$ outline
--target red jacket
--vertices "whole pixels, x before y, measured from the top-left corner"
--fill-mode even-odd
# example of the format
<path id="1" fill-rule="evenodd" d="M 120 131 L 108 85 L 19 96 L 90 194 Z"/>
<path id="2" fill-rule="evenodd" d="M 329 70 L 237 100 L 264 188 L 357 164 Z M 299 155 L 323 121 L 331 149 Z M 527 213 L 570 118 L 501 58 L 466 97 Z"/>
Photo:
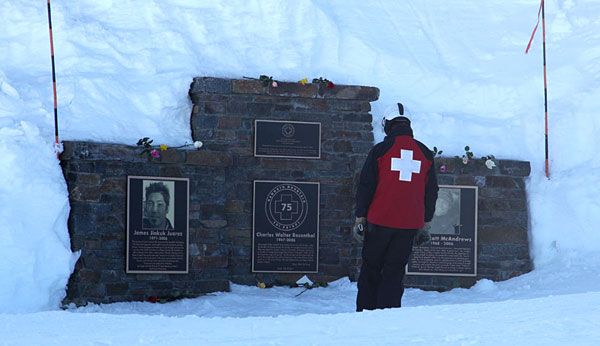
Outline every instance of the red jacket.
<path id="1" fill-rule="evenodd" d="M 418 229 L 433 218 L 437 198 L 438 186 L 434 167 L 433 154 L 425 145 L 413 138 L 411 127 L 402 127 L 395 130 L 380 143 L 375 146 L 369 154 L 361 172 L 360 180 L 357 191 L 356 212 L 357 217 L 367 217 L 368 222 L 385 227 L 401 229 Z"/>

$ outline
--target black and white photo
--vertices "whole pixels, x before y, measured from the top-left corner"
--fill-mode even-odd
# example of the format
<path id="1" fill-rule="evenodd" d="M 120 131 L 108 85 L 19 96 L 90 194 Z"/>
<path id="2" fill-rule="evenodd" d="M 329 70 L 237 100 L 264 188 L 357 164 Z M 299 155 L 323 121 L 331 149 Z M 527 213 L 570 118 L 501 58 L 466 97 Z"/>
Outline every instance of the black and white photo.
<path id="1" fill-rule="evenodd" d="M 180 274 L 187 273 L 189 269 L 188 249 L 189 239 L 189 180 L 184 178 L 129 176 L 127 194 L 127 228 L 126 273 L 163 273 Z"/>

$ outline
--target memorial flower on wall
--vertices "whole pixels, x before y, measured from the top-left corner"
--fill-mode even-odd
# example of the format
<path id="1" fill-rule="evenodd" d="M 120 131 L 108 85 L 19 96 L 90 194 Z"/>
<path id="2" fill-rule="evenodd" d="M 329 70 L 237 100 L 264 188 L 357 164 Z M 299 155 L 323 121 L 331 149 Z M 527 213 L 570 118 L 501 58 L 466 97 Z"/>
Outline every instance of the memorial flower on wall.
<path id="1" fill-rule="evenodd" d="M 274 80 L 272 76 L 262 75 L 260 75 L 259 78 L 248 77 L 244 76 L 245 79 L 257 80 L 261 82 L 263 87 L 267 87 L 270 86 L 274 88 L 278 87 L 278 81 Z"/>
<path id="2" fill-rule="evenodd" d="M 318 77 L 320 78 L 314 78 L 311 82 L 319 85 L 318 92 L 319 95 L 322 96 L 325 94 L 325 90 L 328 89 L 333 89 L 335 86 L 335 84 L 327 79 L 322 77 Z"/>
<path id="3" fill-rule="evenodd" d="M 483 160 L 486 167 L 491 170 L 492 169 L 497 166 L 496 165 L 494 161 L 495 159 L 496 158 L 492 155 L 486 155 L 488 156 L 483 156 L 482 159 Z"/>
<path id="4" fill-rule="evenodd" d="M 143 138 L 139 139 L 136 145 L 143 148 L 139 155 L 142 156 L 146 155 L 149 160 L 158 159 L 161 157 L 161 153 L 170 149 L 176 149 L 193 146 L 196 149 L 200 149 L 204 144 L 200 141 L 196 141 L 193 143 L 186 143 L 180 146 L 170 148 L 165 144 L 153 145 L 153 140 L 148 137 Z"/>
<path id="5" fill-rule="evenodd" d="M 457 165 L 462 167 L 460 169 L 461 173 L 466 173 L 475 169 L 475 165 L 478 160 L 474 159 L 474 154 L 469 146 L 464 146 L 465 153 L 461 156 L 455 156 L 456 162 L 457 160 Z M 497 167 L 494 155 L 488 155 L 480 158 L 482 163 L 487 169 L 491 170 L 495 167 Z M 462 163 L 462 165 L 459 164 Z"/>
<path id="6" fill-rule="evenodd" d="M 436 146 L 434 146 L 432 151 L 434 158 L 437 157 L 441 157 L 441 155 L 443 152 L 443 150 L 439 150 Z M 442 164 L 439 168 L 440 173 L 446 173 L 447 171 L 447 166 L 444 164 Z"/>
<path id="7" fill-rule="evenodd" d="M 472 151 L 470 151 L 470 147 L 469 146 L 465 146 L 464 151 L 465 149 L 465 154 L 463 154 L 462 159 L 462 163 L 465 165 L 467 165 L 474 155 Z"/>
<path id="8" fill-rule="evenodd" d="M 319 84 L 324 87 L 329 89 L 333 89 L 335 86 L 335 84 L 329 80 L 325 78 L 321 77 L 317 78 L 312 79 L 312 83 Z"/>

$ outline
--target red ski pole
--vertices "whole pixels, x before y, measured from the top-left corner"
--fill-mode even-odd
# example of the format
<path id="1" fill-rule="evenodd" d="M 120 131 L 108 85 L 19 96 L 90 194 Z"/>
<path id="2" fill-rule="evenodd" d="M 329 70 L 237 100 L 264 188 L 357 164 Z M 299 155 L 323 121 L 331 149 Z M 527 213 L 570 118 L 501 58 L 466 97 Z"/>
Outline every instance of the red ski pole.
<path id="1" fill-rule="evenodd" d="M 58 126 L 57 103 L 56 77 L 55 70 L 54 48 L 53 45 L 53 36 L 51 16 L 51 7 L 50 0 L 47 1 L 48 20 L 49 28 L 50 48 L 51 52 L 52 74 L 53 89 L 54 109 L 54 123 L 55 143 L 58 147 L 59 141 Z"/>

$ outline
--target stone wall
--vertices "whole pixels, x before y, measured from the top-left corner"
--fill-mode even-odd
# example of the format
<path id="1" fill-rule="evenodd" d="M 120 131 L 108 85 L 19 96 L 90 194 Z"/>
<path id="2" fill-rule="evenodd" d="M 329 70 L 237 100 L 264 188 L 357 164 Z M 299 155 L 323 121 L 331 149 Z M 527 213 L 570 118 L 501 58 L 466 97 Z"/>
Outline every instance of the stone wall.
<path id="1" fill-rule="evenodd" d="M 360 256 L 350 234 L 353 216 L 354 182 L 373 140 L 369 102 L 378 99 L 379 89 L 370 87 L 337 86 L 333 89 L 320 88 L 317 84 L 280 83 L 278 88 L 264 88 L 260 81 L 196 78 L 191 86 L 190 96 L 194 104 L 191 119 L 193 139 L 204 141 L 201 150 L 167 150 L 157 161 L 138 156 L 139 148 L 124 145 L 78 142 L 65 142 L 65 152 L 61 155 L 62 165 L 69 189 L 71 205 L 69 224 L 73 250 L 81 250 L 82 254 L 69 283 L 66 303 L 107 302 L 126 300 L 143 300 L 152 297 L 176 298 L 228 289 L 229 281 L 255 285 L 258 279 L 268 285 L 295 282 L 301 274 L 285 274 L 251 273 L 253 180 L 315 181 L 320 183 L 320 228 L 319 273 L 310 276 L 314 280 L 324 282 L 346 276 L 354 277 Z M 126 211 L 126 180 L 131 175 L 190 178 L 190 274 L 125 274 Z M 321 159 L 294 159 L 253 157 L 254 123 L 255 119 L 321 122 Z"/>
<path id="2" fill-rule="evenodd" d="M 71 207 L 69 226 L 73 251 L 81 250 L 81 257 L 70 280 L 65 303 L 107 302 L 195 296 L 212 291 L 228 290 L 230 282 L 254 285 L 260 280 L 268 285 L 294 282 L 303 274 L 251 273 L 253 180 L 307 181 L 320 183 L 320 205 L 319 274 L 310 274 L 311 280 L 323 282 L 347 276 L 356 280 L 360 262 L 360 248 L 353 240 L 350 233 L 353 217 L 355 184 L 361 167 L 373 143 L 372 120 L 369 103 L 378 98 L 379 90 L 373 87 L 339 86 L 329 89 L 317 84 L 279 83 L 279 87 L 264 86 L 257 80 L 237 80 L 201 77 L 194 79 L 189 92 L 193 107 L 190 121 L 193 139 L 204 142 L 202 149 L 171 149 L 163 153 L 160 159 L 149 160 L 138 155 L 140 148 L 125 145 L 67 141 L 61 162 L 69 190 Z M 479 275 L 474 278 L 408 276 L 406 284 L 427 289 L 446 289 L 459 286 L 468 287 L 478 278 L 502 280 L 531 270 L 527 238 L 527 212 L 524 179 L 529 173 L 529 163 L 499 160 L 497 168 L 491 170 L 476 164 L 467 172 L 452 159 L 439 159 L 436 166 L 446 163 L 448 170 L 439 176 L 440 184 L 479 186 Z M 186 177 L 190 182 L 190 268 L 188 274 L 125 274 L 127 176 Z M 254 156 L 254 123 L 256 119 L 316 122 L 321 123 L 321 159 L 268 158 Z"/>
<path id="3" fill-rule="evenodd" d="M 529 222 L 525 184 L 525 179 L 530 173 L 530 162 L 503 160 L 496 160 L 497 167 L 488 169 L 482 160 L 475 160 L 465 166 L 459 158 L 436 158 L 436 167 L 438 174 L 438 184 L 446 185 L 478 186 L 478 220 L 477 277 L 472 277 L 408 275 L 404 283 L 409 286 L 432 290 L 445 290 L 457 287 L 470 287 L 478 280 L 485 278 L 497 281 L 505 280 L 528 272 L 532 270 L 532 264 L 529 252 L 528 231 Z M 445 172 L 440 172 L 441 165 L 445 165 Z"/>
<path id="4" fill-rule="evenodd" d="M 196 296 L 202 293 L 229 289 L 228 273 L 228 261 L 230 249 L 223 241 L 221 230 L 225 221 L 213 218 L 202 219 L 199 215 L 201 209 L 208 211 L 214 207 L 210 203 L 224 199 L 221 191 L 214 183 L 225 180 L 225 171 L 231 164 L 231 159 L 209 151 L 171 150 L 164 152 L 160 160 L 150 161 L 138 155 L 140 150 L 135 147 L 122 145 L 79 142 L 64 142 L 65 149 L 61 157 L 63 170 L 68 183 L 71 209 L 69 222 L 72 250 L 81 250 L 81 256 L 70 279 L 65 303 L 84 304 L 88 302 L 104 303 L 120 301 Z M 184 176 L 190 178 L 190 190 L 195 191 L 190 196 L 190 262 L 189 274 L 125 274 L 126 262 L 125 257 L 127 221 L 127 179 L 128 175 L 151 176 Z"/>
<path id="5" fill-rule="evenodd" d="M 228 220 L 227 231 L 231 248 L 230 268 L 231 280 L 238 283 L 255 284 L 257 277 L 268 284 L 294 282 L 299 275 L 251 273 L 252 215 L 252 181 L 257 180 L 305 181 L 320 182 L 320 218 L 319 275 L 311 275 L 313 280 L 327 281 L 346 276 L 354 277 L 360 254 L 350 234 L 353 216 L 354 194 L 354 183 L 368 152 L 373 145 L 372 122 L 370 103 L 378 98 L 379 92 L 378 88 L 339 85 L 332 89 L 324 88 L 317 84 L 279 83 L 278 87 L 263 86 L 261 82 L 253 80 L 234 80 L 210 78 L 196 78 L 191 86 L 190 96 L 194 105 L 191 120 L 193 139 L 207 142 L 207 149 L 231 156 L 233 164 L 224 187 L 225 199 L 237 207 L 224 210 L 218 217 Z M 322 151 L 320 159 L 293 159 L 254 157 L 253 148 L 254 123 L 255 119 L 321 122 Z"/>

